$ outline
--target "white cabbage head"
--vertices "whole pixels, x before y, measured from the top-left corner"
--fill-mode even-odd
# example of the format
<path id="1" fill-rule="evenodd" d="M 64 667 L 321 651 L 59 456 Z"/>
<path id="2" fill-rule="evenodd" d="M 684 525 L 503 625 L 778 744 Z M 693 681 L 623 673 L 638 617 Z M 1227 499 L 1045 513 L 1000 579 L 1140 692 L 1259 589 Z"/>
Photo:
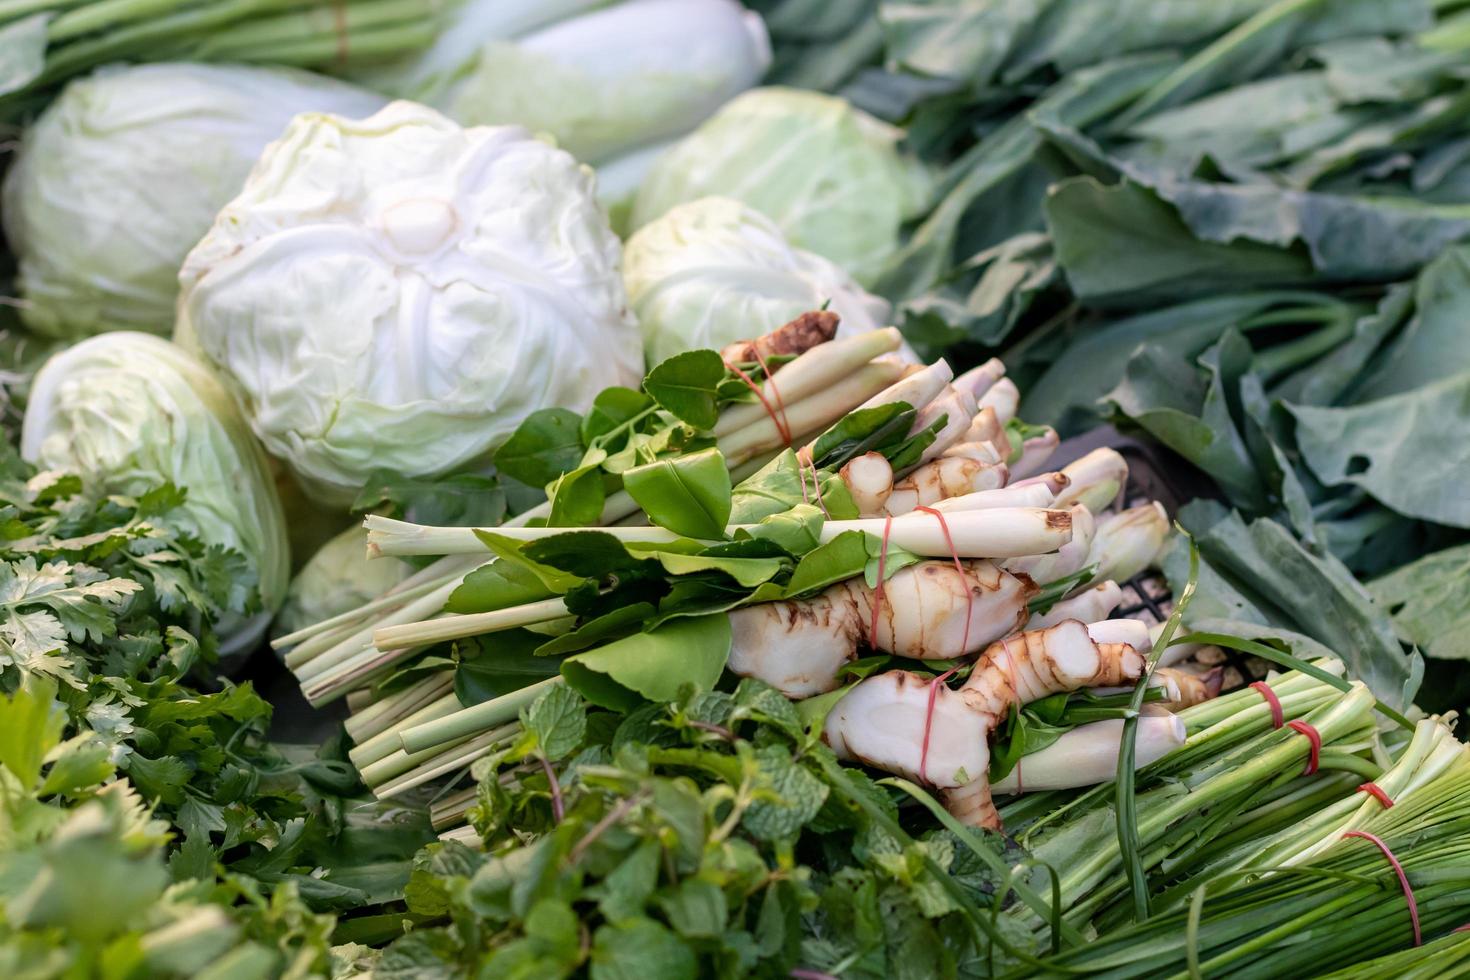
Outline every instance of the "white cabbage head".
<path id="1" fill-rule="evenodd" d="M 557 23 L 513 41 L 493 41 L 483 46 L 473 66 L 432 103 L 463 124 L 519 124 L 552 135 L 559 145 L 581 159 L 595 164 L 637 147 L 686 133 L 735 95 L 758 83 L 771 61 L 770 41 L 760 16 L 733 0 L 634 0 Z"/>
<path id="2" fill-rule="evenodd" d="M 737 340 L 756 337 L 826 303 L 840 316 L 839 337 L 884 326 L 890 309 L 885 301 L 866 292 L 832 261 L 790 245 L 774 222 L 748 206 L 729 198 L 709 197 L 679 205 L 635 233 L 625 245 L 624 276 L 629 298 L 643 331 L 645 356 L 651 365 L 689 348 L 720 348 Z"/>
<path id="3" fill-rule="evenodd" d="M 44 468 L 76 472 L 99 479 L 110 492 L 136 494 L 168 481 L 188 492 L 177 518 L 186 529 L 207 543 L 223 545 L 239 552 L 255 568 L 265 612 L 245 623 L 237 619 L 218 624 L 226 652 L 246 649 L 257 639 L 287 593 L 290 559 L 283 513 L 265 457 L 218 378 L 196 358 L 162 338 L 134 332 L 114 332 L 85 340 L 53 356 L 36 376 L 29 400 L 21 434 L 21 455 Z"/>
<path id="4" fill-rule="evenodd" d="M 25 300 L 21 315 L 30 327 L 47 335 L 76 338 L 111 329 L 135 329 L 167 335 L 173 324 L 179 264 L 220 210 L 239 190 L 261 151 L 300 112 L 314 110 L 366 117 L 383 106 L 384 98 L 301 70 L 195 64 L 159 64 L 134 67 L 108 67 L 68 85 L 28 132 L 3 187 L 4 230 L 19 261 L 19 288 Z"/>
<path id="5" fill-rule="evenodd" d="M 240 195 L 227 205 L 182 267 L 177 339 L 219 367 L 261 442 L 326 502 L 348 503 L 376 469 L 411 477 L 433 476 L 484 462 L 529 412 L 552 405 L 584 410 L 602 388 L 641 380 L 641 347 L 621 281 L 621 247 L 594 199 L 591 171 L 517 127 L 465 129 L 426 107 L 398 101 L 363 122 L 322 114 L 304 114 L 265 152 Z"/>
<path id="6" fill-rule="evenodd" d="M 355 609 L 377 598 L 412 574 L 414 569 L 405 562 L 394 559 L 367 559 L 367 531 L 359 522 L 332 538 L 312 556 L 292 580 L 285 601 L 273 625 L 273 633 L 284 635 Z"/>
<path id="7" fill-rule="evenodd" d="M 774 220 L 792 244 L 832 259 L 865 285 L 873 282 L 886 259 L 897 249 L 901 225 L 923 206 L 929 180 L 920 165 L 897 148 L 902 133 L 834 96 L 769 86 L 736 97 L 657 161 L 640 185 L 631 222 L 635 229 L 657 218 L 676 205 L 707 196 L 724 196 L 742 201 Z"/>

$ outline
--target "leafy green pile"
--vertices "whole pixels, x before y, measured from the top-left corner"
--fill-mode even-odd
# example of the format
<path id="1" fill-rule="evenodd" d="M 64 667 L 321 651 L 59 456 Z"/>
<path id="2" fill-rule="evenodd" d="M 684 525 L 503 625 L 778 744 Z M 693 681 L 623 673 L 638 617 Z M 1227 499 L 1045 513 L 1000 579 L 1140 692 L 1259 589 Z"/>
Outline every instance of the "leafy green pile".
<path id="1" fill-rule="evenodd" d="M 516 744 L 475 764 L 477 786 L 469 812 L 480 851 L 453 839 L 428 847 L 417 860 L 406 898 L 412 913 L 448 919 L 443 925 L 419 929 L 386 947 L 375 968 L 390 975 L 565 976 L 584 968 L 594 977 L 669 978 L 761 974 L 927 977 L 965 972 L 982 976 L 1033 952 L 1034 941 L 1019 928 L 998 936 L 989 908 L 1006 874 L 1001 840 L 965 835 L 973 845 L 934 825 L 915 836 L 901 828 L 896 797 L 858 771 L 842 767 L 788 700 L 762 683 L 746 679 L 733 692 L 686 693 L 669 701 L 650 703 L 622 715 L 593 709 L 568 687 L 553 687 L 522 713 L 523 731 Z"/>
<path id="2" fill-rule="evenodd" d="M 0 955 L 10 976 L 111 971 L 113 976 L 189 976 L 211 965 L 246 977 L 326 970 L 332 917 L 317 914 L 397 899 L 408 877 L 407 857 L 427 836 L 427 827 L 412 813 L 393 821 L 348 802 L 360 785 L 335 744 L 313 755 L 268 743 L 271 708 L 249 685 L 212 680 L 217 645 L 210 626 L 223 612 L 248 613 L 259 600 L 241 556 L 183 534 L 169 521 L 184 492 L 166 485 L 135 498 L 98 495 L 74 476 L 33 472 L 10 453 L 0 459 L 0 785 Z"/>

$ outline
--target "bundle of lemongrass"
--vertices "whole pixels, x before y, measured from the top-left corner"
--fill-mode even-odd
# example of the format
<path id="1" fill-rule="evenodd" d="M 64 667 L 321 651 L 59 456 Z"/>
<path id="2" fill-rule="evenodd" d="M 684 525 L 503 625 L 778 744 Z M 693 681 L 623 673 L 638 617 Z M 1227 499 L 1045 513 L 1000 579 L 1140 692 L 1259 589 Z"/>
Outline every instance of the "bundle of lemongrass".
<path id="1" fill-rule="evenodd" d="M 1056 473 L 1040 473 L 1057 435 L 1016 421 L 1018 393 L 995 360 L 955 379 L 947 364 L 904 368 L 885 356 L 898 345 L 892 330 L 818 344 L 765 377 L 754 400 L 726 402 L 708 436 L 736 475 L 755 469 L 732 493 L 734 514 L 748 519 L 712 530 L 710 538 L 733 542 L 763 535 L 770 523 L 803 509 L 815 518 L 807 559 L 828 558 L 841 545 L 859 541 L 859 564 L 812 584 L 797 571 L 791 592 L 753 593 L 729 610 L 728 668 L 767 681 L 794 699 L 826 694 L 829 740 L 841 753 L 956 792 L 952 807 L 976 824 L 994 819 L 974 797 L 987 739 L 981 713 L 960 708 L 984 692 L 998 718 L 1007 702 L 1136 679 L 1151 640 L 1142 623 L 1100 623 L 1123 598 L 1118 584 L 1147 567 L 1168 534 L 1167 520 L 1157 504 L 1106 514 L 1127 479 L 1127 465 L 1115 451 L 1100 450 Z M 388 797 L 458 772 L 518 738 L 517 715 L 560 676 L 479 703 L 463 704 L 455 689 L 452 662 L 396 687 L 370 685 L 433 645 L 529 628 L 556 635 L 577 624 L 566 593 L 495 582 L 505 596 L 474 612 L 447 611 L 490 570 L 524 558 L 507 547 L 556 552 L 563 529 L 528 526 L 552 513 L 549 505 L 497 529 L 427 528 L 379 518 L 368 520 L 370 551 L 379 556 L 448 556 L 364 608 L 280 640 L 310 699 L 320 703 L 350 689 L 352 757 L 375 794 Z M 1103 745 L 1099 758 L 1116 760 L 1117 737 L 1103 721 L 1071 733 L 1027 760 L 1031 789 L 1078 785 L 1073 757 Z M 978 657 L 955 692 L 897 670 L 849 685 L 845 669 L 865 650 L 944 665 Z M 631 552 L 697 544 L 665 527 L 616 526 L 602 532 Z M 1183 731 L 1164 707 L 1154 706 L 1143 734 L 1142 764 L 1183 740 Z M 1209 685 L 1167 668 L 1156 675 L 1163 700 L 1184 705 L 1211 695 Z M 870 744 L 862 717 L 869 710 L 908 712 L 909 734 Z M 601 514 L 604 525 L 634 517 L 641 502 L 626 488 L 608 495 Z M 463 815 L 470 793 L 440 799 L 435 824 L 445 828 Z M 1028 665 L 1047 674 L 1046 681 L 1019 693 L 1004 679 Z"/>

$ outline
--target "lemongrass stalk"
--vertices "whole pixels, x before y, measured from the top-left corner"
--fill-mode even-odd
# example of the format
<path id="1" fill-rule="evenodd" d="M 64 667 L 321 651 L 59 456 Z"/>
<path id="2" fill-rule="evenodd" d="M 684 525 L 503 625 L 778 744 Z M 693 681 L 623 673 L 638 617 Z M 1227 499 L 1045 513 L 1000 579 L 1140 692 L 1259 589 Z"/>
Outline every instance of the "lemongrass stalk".
<path id="1" fill-rule="evenodd" d="M 484 563 L 482 557 L 448 556 L 442 558 L 398 583 L 378 597 L 355 608 L 272 640 L 271 645 L 275 650 L 293 647 L 324 632 L 338 631 L 345 626 L 360 629 L 362 620 L 369 615 L 419 597 L 445 584 L 452 575 L 461 576 Z"/>
<path id="2" fill-rule="evenodd" d="M 225 60 L 272 47 L 286 51 L 308 39 L 323 37 L 339 45 L 344 34 L 351 37 L 367 30 L 423 21 L 424 6 L 422 0 L 354 0 L 338 4 L 336 10 L 314 7 L 261 17 L 242 22 L 230 30 L 207 37 L 190 47 L 191 57 L 213 60 Z M 427 33 L 432 41 L 434 31 L 431 23 Z"/>
<path id="3" fill-rule="evenodd" d="M 824 391 L 795 403 L 786 402 L 785 412 L 773 417 L 765 415 L 754 423 L 719 438 L 716 444 L 731 465 L 743 463 L 765 452 L 785 447 L 786 438 L 777 420 L 781 419 L 789 433 L 823 430 L 849 414 L 855 406 L 893 385 L 902 375 L 903 367 L 897 361 L 879 361 L 871 362 L 846 376 Z"/>
<path id="4" fill-rule="evenodd" d="M 995 382 L 977 401 L 977 409 L 992 408 L 1000 424 L 1004 425 L 1014 418 L 1019 407 L 1020 393 L 1014 381 L 1008 378 L 1002 378 Z"/>
<path id="5" fill-rule="evenodd" d="M 374 787 L 373 792 L 377 799 L 389 799 L 462 768 L 482 757 L 490 754 L 503 744 L 514 738 L 520 730 L 519 724 L 510 724 L 483 733 L 459 744 L 437 752 L 433 758 L 420 764 L 414 769 L 391 781 Z"/>
<path id="6" fill-rule="evenodd" d="M 941 395 L 953 379 L 953 371 L 947 361 L 941 359 L 926 367 L 909 374 L 859 405 L 854 412 L 902 402 L 917 410 L 921 410 Z"/>
<path id="7" fill-rule="evenodd" d="M 432 828 L 437 832 L 442 832 L 464 822 L 469 809 L 477 802 L 477 790 L 474 786 L 443 797 L 430 805 L 430 819 Z"/>
<path id="8" fill-rule="evenodd" d="M 924 557 L 1007 558 L 1044 554 L 1058 549 L 1071 539 L 1071 514 L 1066 511 L 1040 508 L 1006 507 L 952 513 L 946 519 L 948 533 L 932 515 L 918 512 L 890 520 L 871 518 L 823 522 L 819 537 L 823 544 L 848 531 L 858 531 L 889 540 L 891 545 Z M 564 528 L 506 528 L 428 527 L 371 515 L 367 520 L 369 547 L 382 555 L 405 555 L 485 552 L 486 548 L 476 532 L 494 533 L 515 541 L 533 541 L 568 531 Z M 599 529 L 621 541 L 658 544 L 677 540 L 679 536 L 660 528 L 618 527 Z M 731 525 L 726 534 L 758 530 L 761 525 Z"/>
<path id="9" fill-rule="evenodd" d="M 563 598 L 557 597 L 507 608 L 474 614 L 449 615 L 437 619 L 380 628 L 373 635 L 374 645 L 380 650 L 393 650 L 402 648 L 428 646 L 436 643 L 542 623 L 567 616 L 569 611 Z"/>
<path id="10" fill-rule="evenodd" d="M 444 670 L 431 675 L 394 696 L 376 701 L 347 719 L 344 723 L 347 733 L 356 745 L 361 745 L 452 692 L 454 684 L 454 671 Z"/>
<path id="11" fill-rule="evenodd" d="M 314 707 L 319 707 L 336 700 L 355 688 L 378 680 L 399 664 L 424 649 L 419 647 L 404 648 L 390 651 L 380 651 L 371 646 L 366 646 L 352 659 L 302 684 L 303 697 Z"/>
<path id="12" fill-rule="evenodd" d="M 329 649 L 306 657 L 286 657 L 287 665 L 302 683 L 322 676 L 334 668 L 349 661 L 362 649 L 371 647 L 375 628 L 419 621 L 442 608 L 459 585 L 459 581 L 453 581 L 411 601 L 379 621 L 364 627 Z"/>
<path id="13" fill-rule="evenodd" d="M 935 434 L 932 442 L 924 450 L 912 469 L 936 459 L 947 450 L 962 440 L 974 421 L 976 414 L 974 399 L 966 392 L 962 392 L 951 386 L 918 412 L 910 434 L 922 431 L 943 418 L 943 423 Z M 1004 454 L 998 454 L 997 462 L 1004 462 Z"/>
<path id="14" fill-rule="evenodd" d="M 947 513 L 962 511 L 1017 507 L 1028 507 L 1051 508 L 1056 496 L 1046 485 L 1038 483 L 1020 485 L 1014 484 L 997 489 L 980 491 L 943 499 L 931 505 L 931 509 Z"/>
<path id="15" fill-rule="evenodd" d="M 439 719 L 404 727 L 399 734 L 403 750 L 412 753 L 443 745 L 453 740 L 507 724 L 517 718 L 521 709 L 530 706 L 547 688 L 565 682 L 561 676 L 554 676 L 485 702 L 461 709 Z"/>
<path id="16" fill-rule="evenodd" d="M 406 716 L 395 725 L 369 737 L 349 751 L 349 759 L 359 770 L 402 749 L 400 734 L 402 730 L 452 715 L 463 707 L 456 695 L 452 691 L 439 697 Z"/>
<path id="17" fill-rule="evenodd" d="M 759 386 L 769 402 L 777 391 L 788 410 L 796 403 L 822 394 L 876 358 L 898 349 L 903 338 L 897 328 L 887 327 L 820 344 L 802 353 L 775 372 L 774 383 L 769 379 Z M 769 419 L 764 405 L 758 401 L 733 405 L 723 412 L 711 432 L 718 439 Z"/>
<path id="18" fill-rule="evenodd" d="M 300 38 L 290 43 L 272 44 L 267 42 L 232 44 L 230 50 L 208 55 L 213 60 L 227 59 L 255 61 L 268 60 L 273 63 L 304 67 L 334 63 L 350 58 L 364 60 L 374 59 L 428 46 L 436 36 L 436 29 L 431 23 L 398 21 L 382 25 L 374 25 L 364 22 L 340 32 L 328 31 Z"/>
<path id="19" fill-rule="evenodd" d="M 348 693 L 345 700 L 348 710 L 354 717 L 376 704 L 382 703 L 371 688 L 360 688 Z"/>
<path id="20" fill-rule="evenodd" d="M 485 843 L 472 826 L 466 825 L 443 832 L 439 835 L 439 839 L 445 842 L 454 841 L 476 850 L 483 849 Z"/>
<path id="21" fill-rule="evenodd" d="M 1168 540 L 1170 529 L 1169 517 L 1161 504 L 1155 501 L 1112 514 L 1105 514 L 1098 518 L 1090 552 L 1085 563 L 1096 566 L 1096 580 L 1110 579 L 1125 582 L 1156 564 L 1156 560 Z"/>
<path id="22" fill-rule="evenodd" d="M 470 736 L 465 736 L 442 746 L 436 746 L 428 750 L 415 753 L 409 753 L 399 749 L 382 758 L 359 769 L 362 780 L 377 796 L 377 787 L 395 780 L 425 763 L 432 762 L 436 764 L 442 754 L 457 748 L 470 740 Z"/>
<path id="23" fill-rule="evenodd" d="M 968 392 L 978 403 L 996 383 L 1006 376 L 1006 367 L 997 357 L 991 359 L 963 374 L 954 380 L 954 387 Z"/>
<path id="24" fill-rule="evenodd" d="M 1060 472 L 1068 479 L 1068 485 L 1058 494 L 1056 506 L 1070 506 L 1080 502 L 1095 514 L 1101 513 L 1118 497 L 1127 481 L 1128 467 L 1126 460 L 1114 449 L 1104 447 L 1093 451 L 1064 467 Z"/>

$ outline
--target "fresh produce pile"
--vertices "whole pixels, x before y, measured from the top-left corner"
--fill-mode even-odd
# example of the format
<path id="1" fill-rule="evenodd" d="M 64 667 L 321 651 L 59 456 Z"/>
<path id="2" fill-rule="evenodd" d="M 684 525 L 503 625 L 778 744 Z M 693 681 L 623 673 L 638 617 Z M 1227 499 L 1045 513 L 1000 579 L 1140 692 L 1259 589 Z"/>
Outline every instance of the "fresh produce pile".
<path id="1" fill-rule="evenodd" d="M 1460 322 L 1470 296 L 1470 5 L 1462 0 L 975 0 L 230 0 L 0 0 L 0 705 L 0 975 L 26 978 L 795 977 L 1431 977 L 1470 975 L 1470 751 L 1455 730 L 1469 698 L 1470 344 Z"/>

